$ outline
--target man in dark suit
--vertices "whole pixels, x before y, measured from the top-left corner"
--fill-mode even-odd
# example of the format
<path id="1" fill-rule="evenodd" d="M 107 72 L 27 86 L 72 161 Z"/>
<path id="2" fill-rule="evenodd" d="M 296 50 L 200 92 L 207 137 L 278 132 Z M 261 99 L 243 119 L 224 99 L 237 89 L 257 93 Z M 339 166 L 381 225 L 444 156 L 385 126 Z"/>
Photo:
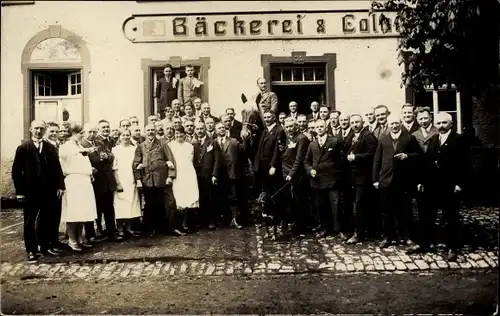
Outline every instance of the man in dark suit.
<path id="1" fill-rule="evenodd" d="M 334 110 L 330 112 L 329 121 L 325 120 L 328 124 L 327 128 L 327 132 L 329 135 L 337 137 L 342 138 L 342 129 L 340 125 L 340 117 L 342 114 L 339 110 Z M 348 128 L 348 123 L 347 126 Z"/>
<path id="2" fill-rule="evenodd" d="M 158 80 L 156 87 L 155 93 L 155 97 L 157 100 L 157 109 L 161 119 L 165 118 L 165 113 L 164 111 L 166 107 L 171 105 L 172 101 L 177 98 L 178 86 L 177 88 L 178 81 L 173 75 L 173 70 L 171 65 L 167 64 L 164 68 L 163 72 L 165 76 Z"/>
<path id="3" fill-rule="evenodd" d="M 221 153 L 220 148 L 215 140 L 207 136 L 205 125 L 203 122 L 197 121 L 195 127 L 195 131 L 198 140 L 194 145 L 194 165 L 197 173 L 200 198 L 200 208 L 203 224 L 208 224 L 209 229 L 215 229 L 215 224 L 217 223 L 216 208 L 216 185 L 218 184 Z"/>
<path id="4" fill-rule="evenodd" d="M 269 197 L 273 195 L 275 191 L 281 183 L 281 166 L 278 146 L 284 146 L 286 138 L 284 130 L 276 121 L 276 117 L 275 113 L 271 111 L 266 111 L 263 116 L 265 128 L 260 138 L 254 163 L 253 169 L 259 180 L 262 190 L 260 200 L 266 207 L 271 206 L 267 202 Z M 268 208 L 266 211 L 270 214 L 274 213 Z M 277 172 L 278 176 L 274 176 Z"/>
<path id="5" fill-rule="evenodd" d="M 288 207 L 284 219 L 286 221 L 290 218 L 293 224 L 293 233 L 298 234 L 304 233 L 306 228 L 308 211 L 309 207 L 308 204 L 309 180 L 304 166 L 304 162 L 308 147 L 310 142 L 306 136 L 299 132 L 297 121 L 290 117 L 285 120 L 286 140 L 283 151 L 281 152 L 282 172 L 284 180 L 291 183 L 291 188 L 286 190 L 285 200 Z"/>
<path id="6" fill-rule="evenodd" d="M 376 150 L 374 160 L 372 178 L 373 186 L 380 191 L 383 213 L 383 233 L 384 239 L 380 245 L 381 248 L 385 248 L 391 245 L 392 241 L 396 241 L 396 231 L 401 239 L 409 245 L 413 244 L 409 235 L 412 215 L 406 206 L 410 197 L 409 192 L 416 184 L 415 177 L 415 170 L 421 150 L 415 137 L 402 130 L 400 117 L 396 115 L 389 115 L 387 120 L 390 130 L 390 134 L 381 136 Z M 396 220 L 397 226 L 393 225 Z"/>
<path id="7" fill-rule="evenodd" d="M 423 202 L 419 210 L 420 218 L 420 230 L 424 233 L 419 240 L 419 247 L 412 249 L 409 253 L 420 253 L 430 251 L 434 238 L 433 231 L 438 209 L 441 209 L 446 223 L 446 243 L 448 248 L 447 259 L 451 261 L 456 261 L 458 252 L 462 245 L 460 238 L 460 218 L 459 213 L 460 195 L 468 180 L 468 175 L 470 170 L 469 149 L 464 138 L 452 130 L 453 122 L 451 115 L 442 112 L 435 115 L 435 124 L 439 132 L 430 138 L 419 175 L 418 190 L 422 195 Z"/>
<path id="8" fill-rule="evenodd" d="M 104 216 L 108 240 L 115 240 L 116 229 L 114 203 L 114 193 L 117 188 L 116 179 L 114 175 L 113 162 L 115 158 L 112 152 L 115 142 L 110 136 L 110 125 L 108 121 L 104 120 L 100 120 L 98 124 L 98 134 L 94 142 L 97 150 L 89 154 L 89 158 L 94 171 L 94 179 L 93 184 L 96 202 L 98 216 L 97 221 L 97 235 L 94 230 L 93 223 L 88 223 L 84 225 L 88 239 L 99 239 L 102 234 L 102 217 Z"/>
<path id="9" fill-rule="evenodd" d="M 371 218 L 369 212 L 369 193 L 372 186 L 371 181 L 374 154 L 377 146 L 377 140 L 370 131 L 364 128 L 364 121 L 361 115 L 357 114 L 353 114 L 350 118 L 350 123 L 353 133 L 346 138 L 346 150 L 348 165 L 348 182 L 351 187 L 352 192 L 351 194 L 354 213 L 355 217 L 354 224 L 354 234 L 347 240 L 346 244 L 352 244 L 365 240 L 368 229 L 368 222 Z"/>
<path id="10" fill-rule="evenodd" d="M 379 105 L 374 108 L 374 113 L 377 124 L 377 125 L 373 131 L 374 136 L 379 140 L 383 135 L 386 135 L 390 133 L 390 128 L 388 127 L 387 118 L 390 113 L 389 109 L 384 105 Z"/>
<path id="11" fill-rule="evenodd" d="M 340 195 L 340 188 L 342 172 L 341 171 L 344 164 L 344 144 L 341 139 L 327 135 L 327 129 L 326 122 L 320 119 L 315 122 L 317 134 L 317 139 L 310 144 L 306 155 L 305 164 L 306 171 L 310 176 L 310 185 L 314 192 L 316 208 L 319 213 L 319 217 L 321 228 L 317 235 L 318 238 L 323 238 L 335 232 L 340 233 L 340 238 L 345 239 L 343 218 L 339 211 Z"/>
<path id="12" fill-rule="evenodd" d="M 176 176 L 175 161 L 172 153 L 167 143 L 164 139 L 156 139 L 156 129 L 154 124 L 148 124 L 145 128 L 146 136 L 146 140 L 137 146 L 132 166 L 134 177 L 138 188 L 142 188 L 145 200 L 143 219 L 145 230 L 153 238 L 165 225 L 164 216 L 167 215 L 169 221 L 168 225 L 171 233 L 180 236 L 186 235 L 178 229 L 180 228 L 179 218 L 174 216 L 176 208 L 172 190 L 172 186 L 173 180 Z"/>
<path id="13" fill-rule="evenodd" d="M 53 202 L 53 198 L 61 199 L 65 189 L 64 179 L 56 148 L 48 142 L 43 140 L 43 136 L 45 131 L 45 123 L 42 121 L 32 121 L 30 129 L 33 138 L 26 141 L 17 147 L 12 168 L 12 177 L 14 184 L 18 201 L 23 203 L 24 229 L 24 239 L 27 255 L 29 261 L 36 261 L 39 245 L 41 253 L 48 254 L 57 255 L 57 251 L 51 248 L 52 234 L 51 214 Z M 38 216 L 39 218 L 39 225 L 35 225 Z"/>
<path id="14" fill-rule="evenodd" d="M 307 115 L 307 119 L 308 121 L 315 120 L 319 119 L 319 107 L 320 107 L 318 102 L 317 101 L 313 101 L 311 104 L 310 109 L 311 107 L 311 113 Z"/>
<path id="15" fill-rule="evenodd" d="M 240 136 L 242 128 L 242 123 L 239 121 L 235 119 L 235 112 L 234 108 L 227 108 L 226 110 L 226 114 L 229 118 L 229 128 L 225 122 L 226 127 L 229 131 L 230 137 L 235 138 L 241 141 L 241 136 Z"/>
<path id="16" fill-rule="evenodd" d="M 231 227 L 238 229 L 243 228 L 236 222 L 242 207 L 242 203 L 246 203 L 246 201 L 241 201 L 238 197 L 241 193 L 242 188 L 241 183 L 243 176 L 242 159 L 244 151 L 243 145 L 233 138 L 227 137 L 226 129 L 223 123 L 220 122 L 216 124 L 216 132 L 217 136 L 215 141 L 220 148 L 221 152 L 221 157 L 220 161 L 219 174 L 220 175 L 218 184 L 220 201 L 224 212 L 229 208 L 232 219 L 230 223 Z"/>
<path id="17" fill-rule="evenodd" d="M 407 132 L 411 134 L 412 134 L 416 131 L 419 130 L 420 126 L 418 122 L 415 121 L 415 110 L 413 105 L 407 103 L 402 106 L 402 128 Z"/>
<path id="18" fill-rule="evenodd" d="M 211 114 L 211 109 L 209 103 L 206 102 L 201 105 L 202 116 L 201 114 L 200 118 L 204 123 L 207 118 L 212 118 L 214 121 L 216 123 L 220 121 L 219 119 Z"/>

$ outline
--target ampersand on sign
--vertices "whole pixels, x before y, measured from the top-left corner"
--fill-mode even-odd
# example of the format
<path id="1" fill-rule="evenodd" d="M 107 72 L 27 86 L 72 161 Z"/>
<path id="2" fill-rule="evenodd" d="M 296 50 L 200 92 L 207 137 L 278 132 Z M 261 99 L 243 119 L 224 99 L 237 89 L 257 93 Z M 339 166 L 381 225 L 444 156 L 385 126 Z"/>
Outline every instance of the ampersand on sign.
<path id="1" fill-rule="evenodd" d="M 325 29 L 325 20 L 323 19 L 318 19 L 317 22 L 318 27 L 317 28 L 317 33 L 320 34 L 324 34 L 326 30 Z"/>

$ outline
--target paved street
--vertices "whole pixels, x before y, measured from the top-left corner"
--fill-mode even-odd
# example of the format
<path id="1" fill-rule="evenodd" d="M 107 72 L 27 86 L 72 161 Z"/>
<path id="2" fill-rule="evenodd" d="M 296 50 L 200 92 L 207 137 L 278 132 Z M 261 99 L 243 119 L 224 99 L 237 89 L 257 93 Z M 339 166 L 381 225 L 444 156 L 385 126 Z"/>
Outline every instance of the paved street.
<path id="1" fill-rule="evenodd" d="M 466 244 L 464 251 L 457 262 L 446 262 L 439 252 L 432 254 L 407 256 L 404 251 L 406 247 L 391 247 L 382 250 L 374 243 L 366 243 L 349 246 L 341 243 L 337 238 L 316 239 L 312 235 L 283 242 L 272 242 L 263 238 L 264 232 L 257 227 L 252 226 L 242 230 L 223 229 L 215 231 L 203 231 L 180 238 L 167 236 L 131 239 L 125 242 L 105 242 L 82 254 L 77 254 L 67 251 L 62 257 L 44 257 L 38 265 L 25 262 L 22 238 L 22 225 L 16 225 L 22 218 L 20 212 L 7 212 L 2 214 L 2 257 L 1 274 L 4 280 L 12 281 L 37 278 L 110 279 L 140 277 L 160 277 L 179 275 L 202 276 L 317 273 L 403 273 L 407 271 L 425 271 L 455 269 L 489 269 L 498 267 L 498 209 L 486 208 L 475 208 L 461 211 L 465 223 L 463 234 Z"/>

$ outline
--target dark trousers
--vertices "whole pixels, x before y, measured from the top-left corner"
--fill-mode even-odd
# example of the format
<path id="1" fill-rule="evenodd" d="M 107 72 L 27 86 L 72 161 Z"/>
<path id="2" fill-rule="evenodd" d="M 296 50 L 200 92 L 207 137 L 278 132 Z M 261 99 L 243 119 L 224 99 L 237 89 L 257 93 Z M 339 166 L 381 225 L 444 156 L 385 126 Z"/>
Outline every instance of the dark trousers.
<path id="1" fill-rule="evenodd" d="M 353 221 L 354 231 L 361 237 L 365 237 L 368 231 L 368 225 L 370 218 L 368 217 L 369 213 L 368 211 L 369 191 L 370 187 L 364 186 L 354 186 L 351 191 L 353 205 L 353 215 L 354 220 Z"/>
<path id="2" fill-rule="evenodd" d="M 50 199 L 46 193 L 32 196 L 26 196 L 24 203 L 24 210 L 23 214 L 24 218 L 24 239 L 26 251 L 35 253 L 38 252 L 38 244 L 42 249 L 46 249 L 49 247 L 50 233 Z"/>
<path id="3" fill-rule="evenodd" d="M 407 190 L 405 186 L 400 184 L 395 184 L 388 187 L 380 189 L 383 213 L 383 237 L 394 241 L 397 235 L 403 239 L 409 238 L 410 219 L 411 213 L 410 215 L 406 206 L 408 202 L 406 200 L 410 198 Z"/>
<path id="4" fill-rule="evenodd" d="M 49 222 L 49 247 L 57 247 L 59 244 L 59 230 L 61 218 L 62 204 L 62 200 L 56 197 L 52 201 L 51 208 L 51 212 L 48 220 Z"/>
<path id="5" fill-rule="evenodd" d="M 241 180 L 239 179 L 230 179 L 224 178 L 219 182 L 218 187 L 218 194 L 220 210 L 222 217 L 226 218 L 225 223 L 230 219 L 234 219 L 239 216 L 241 203 L 238 197 L 241 186 L 240 184 Z"/>
<path id="6" fill-rule="evenodd" d="M 459 212 L 459 196 L 451 190 L 446 191 L 438 190 L 433 190 L 429 192 L 420 192 L 418 198 L 419 220 L 419 244 L 422 248 L 426 248 L 430 246 L 430 244 L 435 242 L 435 225 L 438 209 L 441 209 L 446 226 L 445 227 L 445 233 L 446 243 L 449 248 L 453 250 L 457 250 L 462 246 L 461 235 L 461 222 Z"/>
<path id="7" fill-rule="evenodd" d="M 367 205 L 367 234 L 371 237 L 378 238 L 382 235 L 383 229 L 383 218 L 382 213 L 383 207 L 380 192 L 371 185 L 366 187 L 366 195 L 370 205 Z"/>
<path id="8" fill-rule="evenodd" d="M 104 216 L 105 225 L 108 237 L 113 237 L 116 233 L 115 213 L 114 206 L 114 192 L 107 192 L 103 193 L 95 193 L 96 204 L 98 216 L 98 227 L 101 223 L 100 217 Z"/>
<path id="9" fill-rule="evenodd" d="M 308 206 L 309 198 L 308 194 L 309 192 L 308 183 L 301 179 L 301 181 L 293 181 L 290 187 L 283 190 L 287 193 L 283 197 L 284 202 L 287 204 L 286 212 L 284 214 L 284 221 L 291 221 L 295 226 L 298 231 L 304 231 L 307 225 L 308 216 L 309 212 L 309 204 Z"/>
<path id="10" fill-rule="evenodd" d="M 330 231 L 341 232 L 342 226 L 342 220 L 339 216 L 340 198 L 340 194 L 339 190 L 335 189 L 315 189 L 316 207 L 318 211 L 319 215 L 319 220 L 321 225 L 325 230 Z"/>
<path id="11" fill-rule="evenodd" d="M 145 201 L 143 220 L 144 227 L 146 232 L 161 231 L 167 226 L 166 224 L 165 217 L 168 219 L 168 227 L 170 231 L 180 228 L 181 219 L 175 214 L 176 207 L 171 185 L 164 187 L 143 187 L 143 190 Z"/>
<path id="12" fill-rule="evenodd" d="M 354 208 L 353 210 L 354 195 L 353 188 L 350 183 L 344 183 L 341 189 L 340 193 L 341 203 L 340 201 L 339 215 L 342 220 L 342 232 L 349 233 L 353 232 L 353 216 Z"/>
<path id="13" fill-rule="evenodd" d="M 215 203 L 216 199 L 215 197 L 216 189 L 212 183 L 210 179 L 206 179 L 198 177 L 199 196 L 200 210 L 198 219 L 202 225 L 206 226 L 211 223 L 213 224 L 217 223 L 218 217 L 217 219 L 216 207 Z"/>

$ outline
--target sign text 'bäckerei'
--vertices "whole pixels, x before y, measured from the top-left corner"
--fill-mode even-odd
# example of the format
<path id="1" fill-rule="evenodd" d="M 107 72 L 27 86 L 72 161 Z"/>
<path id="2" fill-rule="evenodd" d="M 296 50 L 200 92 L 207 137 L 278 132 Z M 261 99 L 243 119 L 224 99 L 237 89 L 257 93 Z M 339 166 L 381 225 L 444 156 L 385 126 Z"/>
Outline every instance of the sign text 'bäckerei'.
<path id="1" fill-rule="evenodd" d="M 343 38 L 370 37 L 397 37 L 398 33 L 394 24 L 395 12 L 384 13 L 391 23 L 380 25 L 380 12 L 369 15 L 367 11 L 357 12 L 344 11 L 340 12 L 305 12 L 298 12 L 235 13 L 213 14 L 201 14 L 135 15 L 124 22 L 123 29 L 126 38 L 133 42 L 171 42 L 206 41 L 264 40 Z"/>

